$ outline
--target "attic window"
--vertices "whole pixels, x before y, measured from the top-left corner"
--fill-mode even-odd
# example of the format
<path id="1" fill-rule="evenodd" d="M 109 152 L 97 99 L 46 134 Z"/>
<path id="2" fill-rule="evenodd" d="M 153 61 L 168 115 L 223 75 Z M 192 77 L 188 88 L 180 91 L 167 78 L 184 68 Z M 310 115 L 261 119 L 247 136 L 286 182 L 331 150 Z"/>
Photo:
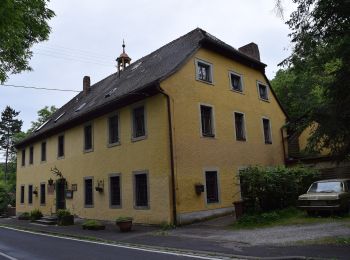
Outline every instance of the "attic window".
<path id="1" fill-rule="evenodd" d="M 196 79 L 200 81 L 208 83 L 212 83 L 213 82 L 212 69 L 212 64 L 209 63 L 204 61 L 198 60 L 196 60 Z"/>
<path id="2" fill-rule="evenodd" d="M 46 121 L 36 129 L 35 130 L 36 133 L 38 131 L 45 126 L 50 120 L 49 118 L 47 121 Z"/>
<path id="3" fill-rule="evenodd" d="M 140 62 L 136 64 L 130 69 L 133 71 L 137 69 L 141 64 L 143 62 Z"/>
<path id="4" fill-rule="evenodd" d="M 117 89 L 118 88 L 114 88 L 111 90 L 106 94 L 105 93 L 105 98 L 110 97 Z"/>
<path id="5" fill-rule="evenodd" d="M 60 114 L 54 121 L 55 123 L 66 113 L 64 112 Z"/>
<path id="6" fill-rule="evenodd" d="M 75 111 L 76 112 L 80 111 L 86 104 L 87 103 L 84 103 L 80 105 Z"/>

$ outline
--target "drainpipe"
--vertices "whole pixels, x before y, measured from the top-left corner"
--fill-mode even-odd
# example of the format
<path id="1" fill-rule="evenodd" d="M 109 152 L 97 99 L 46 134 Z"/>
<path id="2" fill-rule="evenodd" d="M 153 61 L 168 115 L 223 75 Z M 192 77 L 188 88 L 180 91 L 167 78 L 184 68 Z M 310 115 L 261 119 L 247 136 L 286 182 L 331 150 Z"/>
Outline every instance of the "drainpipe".
<path id="1" fill-rule="evenodd" d="M 160 93 L 164 95 L 166 97 L 167 101 L 168 124 L 169 130 L 169 134 L 170 154 L 171 173 L 172 187 L 172 196 L 173 206 L 172 204 L 173 224 L 177 226 L 177 218 L 176 199 L 176 192 L 174 163 L 173 141 L 172 127 L 171 112 L 170 102 L 170 98 L 168 94 L 164 92 L 164 90 L 159 87 L 158 85 Z"/>

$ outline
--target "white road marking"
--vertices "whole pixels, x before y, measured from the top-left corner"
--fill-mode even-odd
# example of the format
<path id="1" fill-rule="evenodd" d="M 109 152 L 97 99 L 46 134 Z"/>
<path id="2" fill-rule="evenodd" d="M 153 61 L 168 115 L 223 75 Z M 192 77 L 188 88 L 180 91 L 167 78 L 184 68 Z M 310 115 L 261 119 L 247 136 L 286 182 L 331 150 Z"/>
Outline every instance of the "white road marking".
<path id="1" fill-rule="evenodd" d="M 209 260 L 213 260 L 228 259 L 226 258 L 221 258 L 206 256 L 199 256 L 192 254 L 180 253 L 165 251 L 158 249 L 143 248 L 135 246 L 130 246 L 118 244 L 112 244 L 101 242 L 84 240 L 75 238 L 66 237 L 36 232 L 34 232 L 26 230 L 22 230 L 15 228 L 4 226 L 0 226 L 0 228 L 3 228 L 31 234 L 62 239 L 81 242 L 89 243 L 94 244 L 109 246 L 121 248 L 135 250 L 161 254 L 179 256 L 192 258 Z M 13 260 L 17 260 L 17 259 L 10 256 L 4 255 L 9 258 L 7 259 Z"/>
<path id="2" fill-rule="evenodd" d="M 5 259 L 14 260 L 18 260 L 18 259 L 8 255 L 4 253 L 0 252 L 0 256 L 7 258 Z"/>

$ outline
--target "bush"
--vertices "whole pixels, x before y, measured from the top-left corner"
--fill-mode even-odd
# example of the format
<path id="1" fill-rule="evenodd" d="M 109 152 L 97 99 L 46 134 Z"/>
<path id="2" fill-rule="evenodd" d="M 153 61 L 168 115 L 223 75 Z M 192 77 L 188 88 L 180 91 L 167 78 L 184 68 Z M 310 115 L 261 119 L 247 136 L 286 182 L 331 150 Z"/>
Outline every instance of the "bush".
<path id="1" fill-rule="evenodd" d="M 242 198 L 245 202 L 246 210 L 249 212 L 254 211 L 252 212 L 266 211 L 285 208 L 287 207 L 296 206 L 298 197 L 301 194 L 306 192 L 311 183 L 315 181 L 318 173 L 313 169 L 302 167 L 287 168 L 282 166 L 276 167 L 261 167 L 255 166 L 253 167 L 248 167 L 240 172 L 240 181 Z"/>
<path id="2" fill-rule="evenodd" d="M 31 211 L 30 214 L 30 219 L 33 220 L 37 220 L 43 217 L 43 216 L 42 212 L 38 209 L 35 209 Z"/>
<path id="3" fill-rule="evenodd" d="M 132 217 L 128 217 L 120 216 L 122 217 L 118 217 L 116 220 L 116 222 L 126 222 L 131 221 L 134 219 Z"/>
<path id="4" fill-rule="evenodd" d="M 59 219 L 63 217 L 72 215 L 70 211 L 66 209 L 59 209 L 56 214 Z"/>
<path id="5" fill-rule="evenodd" d="M 83 229 L 94 230 L 104 230 L 105 228 L 105 226 L 100 222 L 96 220 L 89 220 L 85 221 L 82 225 Z"/>
<path id="6" fill-rule="evenodd" d="M 24 212 L 18 216 L 18 219 L 21 220 L 30 220 L 30 213 L 28 212 Z"/>
<path id="7" fill-rule="evenodd" d="M 11 204 L 12 206 L 13 202 L 13 194 L 12 196 L 10 195 L 14 193 L 9 192 L 9 190 L 7 186 L 4 183 L 0 182 L 0 214 L 6 213 L 8 205 Z"/>

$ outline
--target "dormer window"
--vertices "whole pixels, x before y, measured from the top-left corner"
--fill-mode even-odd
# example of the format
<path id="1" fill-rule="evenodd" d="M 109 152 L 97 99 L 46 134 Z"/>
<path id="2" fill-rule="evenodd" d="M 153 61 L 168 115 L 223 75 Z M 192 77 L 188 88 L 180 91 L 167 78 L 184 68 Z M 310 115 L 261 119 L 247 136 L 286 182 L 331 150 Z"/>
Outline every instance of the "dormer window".
<path id="1" fill-rule="evenodd" d="M 258 90 L 260 99 L 267 101 L 269 99 L 268 96 L 268 89 L 267 85 L 265 85 L 261 83 L 258 82 L 257 84 L 258 86 Z"/>
<path id="2" fill-rule="evenodd" d="M 196 79 L 202 81 L 209 83 L 211 83 L 213 82 L 212 71 L 212 64 L 209 63 L 201 60 L 196 60 Z"/>

